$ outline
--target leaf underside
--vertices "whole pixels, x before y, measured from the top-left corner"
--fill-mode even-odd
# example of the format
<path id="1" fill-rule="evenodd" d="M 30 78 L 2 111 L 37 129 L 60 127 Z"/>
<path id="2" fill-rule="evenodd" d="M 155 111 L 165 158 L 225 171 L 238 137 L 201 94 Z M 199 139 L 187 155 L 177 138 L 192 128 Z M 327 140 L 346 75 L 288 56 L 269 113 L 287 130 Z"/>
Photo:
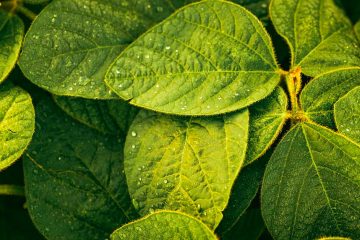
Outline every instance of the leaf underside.
<path id="1" fill-rule="evenodd" d="M 212 240 L 216 240 L 217 238 L 208 227 L 198 220 L 192 217 L 178 212 L 164 211 L 160 211 L 149 215 L 141 219 L 126 225 L 116 230 L 111 236 L 111 240 L 133 240 L 146 239 L 150 240 L 169 239 L 183 239 Z"/>
<path id="2" fill-rule="evenodd" d="M 139 38 L 125 50 L 121 54 L 110 68 L 105 80 L 111 89 L 122 98 L 137 106 L 166 113 L 186 115 L 210 115 L 230 112 L 247 106 L 264 98 L 272 92 L 280 79 L 271 41 L 269 36 L 257 18 L 241 6 L 225 1 L 212 0 L 189 5 L 174 14 Z"/>
<path id="3" fill-rule="evenodd" d="M 0 9 L 0 83 L 4 81 L 15 65 L 20 51 L 24 34 L 24 25 L 21 19 L 17 16 L 8 13 Z"/>
<path id="4" fill-rule="evenodd" d="M 76 96 L 87 98 L 94 98 L 107 99 L 116 97 L 105 85 L 103 81 L 107 69 L 120 52 L 140 35 L 153 25 L 170 15 L 176 9 L 189 1 L 174 0 L 170 1 L 156 0 L 138 0 L 124 1 L 110 0 L 106 1 L 100 0 L 54 0 L 37 17 L 30 28 L 26 36 L 19 64 L 26 77 L 39 86 L 57 95 Z"/>
<path id="5" fill-rule="evenodd" d="M 334 110 L 335 120 L 337 128 L 340 132 L 360 143 L 360 83 L 359 86 L 355 88 L 348 93 L 346 95 L 336 102 Z"/>
<path id="6" fill-rule="evenodd" d="M 291 64 L 292 68 L 301 67 L 304 74 L 313 77 L 317 75 L 338 69 L 346 68 L 360 65 L 360 51 L 359 44 L 353 32 L 351 21 L 345 15 L 343 11 L 334 4 L 333 0 L 272 0 L 270 7 L 270 15 L 273 23 L 277 31 L 289 44 L 292 56 Z"/>
<path id="7" fill-rule="evenodd" d="M 128 193 L 123 168 L 122 141 L 111 135 L 105 135 L 73 120 L 58 108 L 51 99 L 39 103 L 36 109 L 37 115 L 37 128 L 32 142 L 27 152 L 24 162 L 25 186 L 28 209 L 33 221 L 41 233 L 48 239 L 105 239 L 118 227 L 128 222 L 137 216 L 132 206 Z"/>
<path id="8" fill-rule="evenodd" d="M 198 218 L 214 229 L 222 219 L 222 212 L 228 203 L 231 188 L 239 172 L 245 157 L 248 135 L 248 110 L 214 118 L 182 118 L 158 114 L 153 112 L 141 111 L 135 119 L 129 131 L 125 146 L 125 170 L 130 194 L 137 209 L 142 216 L 156 209 L 180 210 Z"/>
<path id="9" fill-rule="evenodd" d="M 265 222 L 274 239 L 314 239 L 324 236 L 343 236 L 358 240 L 360 236 L 360 212 L 360 146 L 332 131 L 321 126 L 308 123 L 302 123 L 294 127 L 277 146 L 265 172 L 262 190 L 262 211 Z"/>
<path id="10" fill-rule="evenodd" d="M 355 68 L 350 68 L 336 71 L 325 74 L 313 79 L 310 83 L 306 85 L 301 94 L 300 99 L 301 104 L 304 111 L 308 118 L 320 124 L 333 128 L 335 128 L 334 118 L 333 113 L 334 105 L 336 101 L 348 92 L 355 87 L 360 85 L 360 67 L 353 67 Z"/>
<path id="11" fill-rule="evenodd" d="M 0 85 L 0 171 L 8 167 L 21 157 L 21 156 L 30 142 L 35 129 L 35 116 L 34 109 L 30 95 L 19 87 L 15 87 L 9 84 Z"/>

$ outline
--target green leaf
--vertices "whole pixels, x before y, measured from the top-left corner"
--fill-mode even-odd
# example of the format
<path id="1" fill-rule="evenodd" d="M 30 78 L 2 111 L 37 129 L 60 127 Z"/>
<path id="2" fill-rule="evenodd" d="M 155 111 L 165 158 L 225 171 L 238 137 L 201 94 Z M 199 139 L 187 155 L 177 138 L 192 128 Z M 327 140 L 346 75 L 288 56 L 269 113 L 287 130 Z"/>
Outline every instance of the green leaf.
<path id="1" fill-rule="evenodd" d="M 355 67 L 353 68 L 345 69 L 332 72 L 319 76 L 315 78 L 307 85 L 306 85 L 301 94 L 300 99 L 302 107 L 307 117 L 316 122 L 329 127 L 334 128 L 335 126 L 333 115 L 333 110 L 335 102 L 352 89 L 360 84 L 360 67 Z"/>
<path id="2" fill-rule="evenodd" d="M 135 119 L 129 131 L 125 146 L 125 170 L 130 194 L 137 209 L 141 215 L 146 215 L 156 209 L 180 210 L 198 218 L 215 230 L 222 218 L 222 212 L 228 203 L 231 188 L 244 161 L 248 137 L 248 110 L 214 118 L 183 118 L 158 114 L 153 112 L 141 111 Z"/>
<path id="3" fill-rule="evenodd" d="M 128 193 L 123 168 L 122 141 L 110 135 L 105 135 L 73 120 L 60 110 L 49 98 L 37 105 L 37 129 L 24 161 L 25 189 L 28 208 L 33 221 L 41 233 L 48 239 L 65 239 L 69 240 L 94 239 L 103 239 L 108 237 L 117 227 L 128 222 L 137 216 L 134 212 Z"/>
<path id="4" fill-rule="evenodd" d="M 15 65 L 19 54 L 23 39 L 24 33 L 24 25 L 20 18 L 15 15 L 6 12 L 0 9 L 0 69 L 0 83 L 5 80 L 5 79 L 11 71 Z"/>
<path id="5" fill-rule="evenodd" d="M 269 36 L 257 18 L 241 6 L 226 1 L 208 0 L 186 6 L 150 30 L 139 38 L 125 50 L 121 54 L 110 68 L 105 80 L 112 90 L 122 98 L 137 106 L 166 113 L 186 115 L 210 115 L 224 113 L 243 108 L 266 97 L 274 90 L 280 79 L 271 41 Z"/>
<path id="6" fill-rule="evenodd" d="M 254 162 L 242 169 L 235 182 L 232 188 L 231 195 L 227 206 L 223 213 L 224 216 L 220 224 L 216 230 L 217 233 L 221 236 L 227 235 L 234 230 L 235 226 L 241 222 L 242 217 L 246 210 L 250 205 L 252 201 L 255 197 L 258 191 L 262 178 L 265 168 L 265 163 L 267 163 L 268 157 L 264 155 L 265 159 L 259 159 L 258 161 Z"/>
<path id="7" fill-rule="evenodd" d="M 80 122 L 88 126 L 106 134 L 119 135 L 119 134 L 126 135 L 128 129 L 131 123 L 137 114 L 138 110 L 125 102 L 121 100 L 108 100 L 104 101 L 98 100 L 93 100 L 78 98 L 55 96 L 54 95 L 54 99 L 58 106 L 63 110 L 69 115 Z"/>
<path id="8" fill-rule="evenodd" d="M 344 236 L 359 240 L 360 234 L 360 214 L 360 146 L 348 139 L 324 127 L 308 123 L 302 123 L 293 128 L 278 145 L 266 169 L 262 189 L 262 211 L 265 222 L 273 237 L 280 240 L 305 239 L 313 239 L 325 236 Z"/>
<path id="9" fill-rule="evenodd" d="M 336 125 L 338 130 L 349 137 L 360 143 L 360 85 L 352 90 L 343 97 L 336 102 L 334 109 L 334 113 Z"/>
<path id="10" fill-rule="evenodd" d="M 354 29 L 355 33 L 359 41 L 360 41 L 360 20 L 355 24 Z"/>
<path id="11" fill-rule="evenodd" d="M 34 109 L 30 95 L 19 87 L 15 87 L 9 84 L 0 85 L 0 171 L 8 167 L 21 157 L 31 140 L 35 126 L 35 116 Z"/>
<path id="12" fill-rule="evenodd" d="M 221 239 L 224 240 L 232 240 L 236 239 L 253 240 L 259 240 L 262 234 L 265 230 L 266 228 L 264 222 L 262 218 L 260 209 L 258 208 L 249 208 L 240 218 L 237 222 L 235 226 L 230 230 L 232 231 L 227 232 L 223 235 Z"/>
<path id="13" fill-rule="evenodd" d="M 134 222 L 128 224 L 116 230 L 111 236 L 111 240 L 134 240 L 145 239 L 149 240 L 170 239 L 179 239 L 216 240 L 217 238 L 206 225 L 194 218 L 188 215 L 186 215 L 180 212 L 164 211 L 159 211 Z"/>
<path id="14" fill-rule="evenodd" d="M 347 18 L 342 10 L 337 7 L 332 0 L 272 0 L 270 7 L 270 15 L 273 23 L 278 33 L 285 38 L 289 45 L 292 55 L 291 64 L 293 69 L 300 66 L 304 74 L 313 77 L 317 75 L 337 69 L 360 65 L 360 51 L 357 40 L 353 33 L 351 22 Z"/>
<path id="15" fill-rule="evenodd" d="M 282 88 L 278 87 L 270 96 L 263 100 L 255 104 L 249 108 L 250 114 L 250 128 L 248 148 L 247 153 L 246 160 L 244 164 L 246 165 L 252 162 L 262 156 L 274 142 L 283 128 L 283 126 L 287 119 L 287 111 L 288 99 L 286 94 Z"/>
<path id="16" fill-rule="evenodd" d="M 185 1 L 174 0 L 170 1 L 156 0 L 127 0 L 122 1 L 112 0 L 105 1 L 101 0 L 55 0 L 44 9 L 34 21 L 26 36 L 19 64 L 26 77 L 39 86 L 57 95 L 77 96 L 87 98 L 97 98 L 106 99 L 115 97 L 105 85 L 103 81 L 106 71 L 110 65 L 123 49 L 151 26 L 165 18 L 174 11 L 176 6 Z"/>
<path id="17" fill-rule="evenodd" d="M 321 238 L 317 239 L 319 240 L 351 240 L 353 239 L 342 237 L 323 237 Z"/>

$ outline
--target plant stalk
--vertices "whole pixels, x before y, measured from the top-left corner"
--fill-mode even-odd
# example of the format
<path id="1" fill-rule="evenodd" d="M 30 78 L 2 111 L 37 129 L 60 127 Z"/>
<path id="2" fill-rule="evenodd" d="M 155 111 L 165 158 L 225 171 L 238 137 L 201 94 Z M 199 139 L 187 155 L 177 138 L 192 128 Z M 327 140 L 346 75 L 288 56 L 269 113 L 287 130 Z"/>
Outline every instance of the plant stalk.
<path id="1" fill-rule="evenodd" d="M 22 197 L 25 196 L 24 187 L 15 185 L 0 185 L 0 195 L 7 195 L 18 196 Z"/>

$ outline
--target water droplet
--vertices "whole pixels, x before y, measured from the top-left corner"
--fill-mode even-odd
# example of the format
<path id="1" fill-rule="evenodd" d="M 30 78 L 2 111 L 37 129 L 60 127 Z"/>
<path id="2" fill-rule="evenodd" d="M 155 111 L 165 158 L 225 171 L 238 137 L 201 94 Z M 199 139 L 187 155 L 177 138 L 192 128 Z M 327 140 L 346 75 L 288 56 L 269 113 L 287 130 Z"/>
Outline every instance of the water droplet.
<path id="1" fill-rule="evenodd" d="M 131 134 L 131 136 L 136 137 L 137 135 L 138 134 L 134 131 L 132 131 Z"/>
<path id="2" fill-rule="evenodd" d="M 166 46 L 165 48 L 166 50 L 170 50 L 172 48 L 170 46 Z"/>
<path id="3" fill-rule="evenodd" d="M 131 148 L 134 149 L 137 147 L 134 145 L 132 145 Z"/>
<path id="4" fill-rule="evenodd" d="M 164 179 L 166 180 L 162 181 L 166 184 L 168 183 L 168 180 Z"/>
<path id="5" fill-rule="evenodd" d="M 163 8 L 159 6 L 158 8 L 157 6 L 157 11 L 159 12 L 163 12 Z"/>

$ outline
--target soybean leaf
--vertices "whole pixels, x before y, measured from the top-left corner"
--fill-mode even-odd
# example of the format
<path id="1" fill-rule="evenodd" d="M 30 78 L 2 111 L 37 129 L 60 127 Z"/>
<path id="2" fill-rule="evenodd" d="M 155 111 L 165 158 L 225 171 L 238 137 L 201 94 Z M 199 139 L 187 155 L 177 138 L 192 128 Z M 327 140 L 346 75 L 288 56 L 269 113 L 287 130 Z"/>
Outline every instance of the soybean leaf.
<path id="1" fill-rule="evenodd" d="M 26 155 L 24 163 L 25 187 L 28 209 L 34 223 L 42 234 L 49 239 L 103 239 L 108 237 L 112 231 L 136 217 L 128 193 L 123 168 L 122 142 L 118 139 L 111 135 L 105 135 L 73 120 L 58 108 L 50 99 L 37 104 L 37 126 L 34 138 Z"/>
<path id="2" fill-rule="evenodd" d="M 267 166 L 264 177 L 262 189 L 262 211 L 265 222 L 274 239 L 314 239 L 324 236 L 343 236 L 358 240 L 360 236 L 360 217 L 359 213 L 360 209 L 360 146 L 348 139 L 324 127 L 308 123 L 301 123 L 291 129 L 276 148 Z"/>
<path id="3" fill-rule="evenodd" d="M 317 240 L 352 240 L 350 238 L 340 237 L 322 237 Z"/>
<path id="4" fill-rule="evenodd" d="M 265 164 L 269 158 L 264 155 L 265 159 L 259 159 L 258 161 L 254 162 L 242 169 L 233 186 L 230 197 L 229 202 L 226 208 L 223 213 L 224 216 L 220 224 L 216 230 L 217 233 L 221 236 L 229 235 L 230 232 L 235 231 L 236 226 L 242 221 L 242 217 L 246 210 L 250 205 L 252 201 L 255 197 L 258 191 L 262 178 L 265 168 Z"/>
<path id="5" fill-rule="evenodd" d="M 208 0 L 186 6 L 141 36 L 122 52 L 118 58 L 110 68 L 105 80 L 112 90 L 122 98 L 137 106 L 166 113 L 186 115 L 210 115 L 229 112 L 245 107 L 264 98 L 274 90 L 280 79 L 271 41 L 269 36 L 257 18 L 241 6 L 226 1 Z"/>
<path id="6" fill-rule="evenodd" d="M 45 3 L 50 1 L 52 0 L 22 0 L 24 3 L 29 4 L 35 4 L 33 5 Z"/>
<path id="7" fill-rule="evenodd" d="M 231 188 L 239 172 L 245 157 L 248 135 L 248 110 L 244 111 L 214 118 L 183 118 L 158 114 L 153 112 L 141 111 L 135 119 L 129 131 L 125 146 L 125 171 L 130 194 L 137 209 L 142 216 L 157 209 L 179 210 L 199 218 L 214 230 L 222 218 L 222 212 L 228 203 Z"/>
<path id="8" fill-rule="evenodd" d="M 333 117 L 333 108 L 336 101 L 352 89 L 360 84 L 360 67 L 355 67 L 353 68 L 339 70 L 321 75 L 315 78 L 307 85 L 306 85 L 301 94 L 300 99 L 302 107 L 307 117 L 316 122 L 335 129 L 335 125 Z"/>
<path id="9" fill-rule="evenodd" d="M 360 41 L 360 21 L 359 21 L 355 24 L 354 29 L 355 33 L 359 41 Z"/>
<path id="10" fill-rule="evenodd" d="M 5 80 L 5 79 L 11 71 L 15 65 L 19 54 L 23 39 L 24 33 L 24 25 L 20 18 L 15 15 L 13 15 L 0 9 L 0 83 Z"/>
<path id="11" fill-rule="evenodd" d="M 287 98 L 286 94 L 282 88 L 278 87 L 270 96 L 263 100 L 255 104 L 249 108 L 250 114 L 250 128 L 248 148 L 247 153 L 246 160 L 244 164 L 246 165 L 252 162 L 257 159 L 264 154 L 276 139 L 281 131 L 286 121 L 287 117 L 288 98 Z"/>
<path id="12" fill-rule="evenodd" d="M 343 97 L 338 100 L 335 105 L 334 112 L 336 125 L 338 130 L 356 141 L 360 144 L 360 85 L 352 90 Z"/>
<path id="13" fill-rule="evenodd" d="M 8 167 L 21 157 L 31 140 L 35 126 L 35 116 L 34 109 L 30 95 L 20 88 L 9 84 L 0 85 L 0 171 Z"/>
<path id="14" fill-rule="evenodd" d="M 236 239 L 253 240 L 259 240 L 262 234 L 265 230 L 266 228 L 264 222 L 262 218 L 260 209 L 258 208 L 249 208 L 240 218 L 237 222 L 235 226 L 228 232 L 225 233 L 222 237 L 223 240 L 232 240 Z"/>
<path id="15" fill-rule="evenodd" d="M 180 212 L 164 211 L 159 211 L 134 222 L 128 224 L 116 230 L 111 236 L 111 240 L 136 240 L 140 239 L 157 240 L 177 239 L 202 240 L 216 240 L 217 238 L 208 227 L 198 220 L 190 216 Z"/>
<path id="16" fill-rule="evenodd" d="M 332 0 L 272 0 L 270 7 L 270 15 L 273 23 L 277 31 L 289 44 L 292 56 L 291 63 L 293 68 L 300 66 L 303 73 L 311 77 L 340 68 L 346 68 L 360 65 L 360 51 L 357 40 L 353 32 L 351 22 L 347 18 L 341 9 L 336 6 Z"/>
<path id="17" fill-rule="evenodd" d="M 37 17 L 30 28 L 26 36 L 19 64 L 26 77 L 39 86 L 57 95 L 78 96 L 86 98 L 97 98 L 106 99 L 115 97 L 103 83 L 106 70 L 123 49 L 151 26 L 160 21 L 172 13 L 175 7 L 186 1 L 175 0 L 171 1 L 155 0 L 126 0 L 122 1 L 112 0 L 105 1 L 101 0 L 54 0 Z"/>
<path id="18" fill-rule="evenodd" d="M 138 110 L 125 102 L 121 100 L 106 100 L 106 101 L 67 97 L 58 96 L 54 96 L 54 99 L 58 106 L 63 110 L 69 115 L 80 122 L 103 133 L 107 134 L 120 135 L 118 134 L 126 135 L 128 129 L 131 123 L 137 114 Z"/>

